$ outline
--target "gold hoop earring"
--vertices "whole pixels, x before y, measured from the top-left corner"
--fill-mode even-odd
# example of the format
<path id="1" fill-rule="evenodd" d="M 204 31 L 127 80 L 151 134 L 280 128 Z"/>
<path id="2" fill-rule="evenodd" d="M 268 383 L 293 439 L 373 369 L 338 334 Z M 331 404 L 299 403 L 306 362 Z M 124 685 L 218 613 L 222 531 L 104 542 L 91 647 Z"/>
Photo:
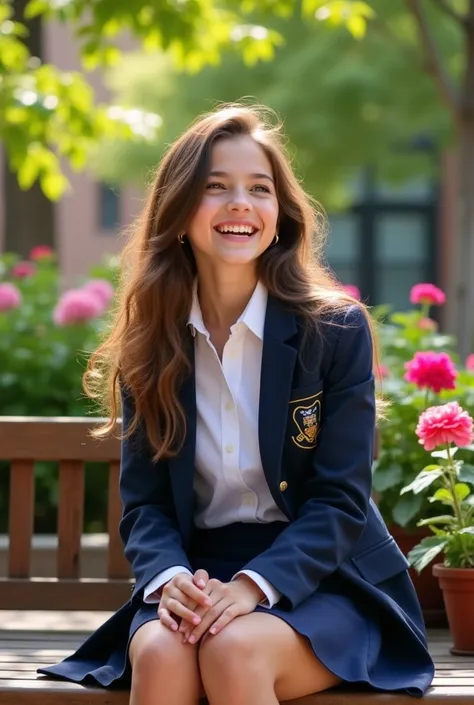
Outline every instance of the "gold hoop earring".
<path id="1" fill-rule="evenodd" d="M 184 245 L 184 239 L 185 233 L 181 233 L 178 235 L 178 239 L 181 245 Z"/>
<path id="2" fill-rule="evenodd" d="M 274 239 L 271 244 L 271 246 L 275 246 L 279 241 L 279 237 L 278 233 L 275 233 Z"/>

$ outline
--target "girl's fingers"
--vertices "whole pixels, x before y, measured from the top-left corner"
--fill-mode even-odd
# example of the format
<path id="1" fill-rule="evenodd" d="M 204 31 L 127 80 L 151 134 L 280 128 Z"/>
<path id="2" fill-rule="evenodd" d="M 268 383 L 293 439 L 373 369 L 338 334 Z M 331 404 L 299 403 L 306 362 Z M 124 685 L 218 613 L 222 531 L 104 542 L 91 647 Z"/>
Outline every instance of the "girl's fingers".
<path id="1" fill-rule="evenodd" d="M 161 623 L 166 627 L 173 631 L 178 631 L 178 625 L 174 619 L 171 616 L 168 610 L 160 605 L 158 609 L 158 615 Z"/>
<path id="2" fill-rule="evenodd" d="M 165 601 L 164 607 L 168 612 L 173 614 L 188 622 L 193 625 L 197 625 L 201 622 L 201 618 L 194 612 L 180 602 L 180 601 L 173 598 L 170 598 Z"/>
<path id="3" fill-rule="evenodd" d="M 201 589 L 205 587 L 209 580 L 209 576 L 207 572 L 203 569 L 198 569 L 194 574 L 193 578 L 193 582 Z"/>
<path id="4" fill-rule="evenodd" d="M 220 632 L 224 626 L 225 626 L 238 616 L 240 615 L 240 612 L 237 603 L 234 603 L 227 607 L 221 615 L 209 629 L 210 634 L 214 635 Z"/>
<path id="5" fill-rule="evenodd" d="M 227 609 L 231 607 L 232 603 L 231 599 L 225 596 L 213 605 L 203 617 L 200 624 L 193 628 L 187 640 L 189 643 L 194 644 L 198 642 L 200 638 L 204 635 L 222 615 Z"/>
<path id="6" fill-rule="evenodd" d="M 183 576 L 185 579 L 176 582 L 176 586 L 185 594 L 187 598 L 194 601 L 198 604 L 204 607 L 208 607 L 212 604 L 211 602 L 203 590 L 196 586 L 192 580 L 186 579 L 186 576 Z"/>

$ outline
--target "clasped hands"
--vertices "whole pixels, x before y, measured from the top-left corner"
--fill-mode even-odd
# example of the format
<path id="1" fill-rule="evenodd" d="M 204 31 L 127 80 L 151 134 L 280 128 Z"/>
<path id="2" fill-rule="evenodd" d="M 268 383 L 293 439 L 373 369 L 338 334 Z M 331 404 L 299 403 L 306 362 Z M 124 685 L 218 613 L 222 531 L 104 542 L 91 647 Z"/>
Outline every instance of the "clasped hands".
<path id="1" fill-rule="evenodd" d="M 210 577 L 205 570 L 198 569 L 193 576 L 186 573 L 178 573 L 163 587 L 158 610 L 158 615 L 162 624 L 173 631 L 183 633 L 183 642 L 194 644 L 206 633 L 214 635 L 218 633 L 237 616 L 252 613 L 265 596 L 263 592 L 251 579 L 244 575 L 229 583 L 225 583 Z"/>

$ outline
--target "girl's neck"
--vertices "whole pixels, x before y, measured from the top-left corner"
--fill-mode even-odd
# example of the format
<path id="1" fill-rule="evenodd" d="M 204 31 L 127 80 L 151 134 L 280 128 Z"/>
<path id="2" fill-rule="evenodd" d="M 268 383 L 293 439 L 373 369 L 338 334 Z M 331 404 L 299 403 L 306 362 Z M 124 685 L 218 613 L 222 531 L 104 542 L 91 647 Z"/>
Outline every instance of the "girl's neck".
<path id="1" fill-rule="evenodd" d="M 255 289 L 257 282 L 256 272 L 240 271 L 240 268 L 233 268 L 225 273 L 214 272 L 212 276 L 198 277 L 198 295 L 204 323 L 208 331 L 229 331 L 230 327 L 236 322 L 245 309 Z"/>

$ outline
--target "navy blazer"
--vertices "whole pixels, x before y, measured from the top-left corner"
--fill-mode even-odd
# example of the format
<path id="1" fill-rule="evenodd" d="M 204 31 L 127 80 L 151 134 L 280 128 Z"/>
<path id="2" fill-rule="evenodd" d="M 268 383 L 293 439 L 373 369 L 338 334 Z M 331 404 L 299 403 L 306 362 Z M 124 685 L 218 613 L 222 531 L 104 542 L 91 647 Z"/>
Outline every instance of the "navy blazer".
<path id="1" fill-rule="evenodd" d="M 303 344 L 303 327 L 297 316 L 269 295 L 264 330 L 258 432 L 262 464 L 273 499 L 289 520 L 288 525 L 269 548 L 245 565 L 268 579 L 282 595 L 279 607 L 292 609 L 316 590 L 323 579 L 337 570 L 360 584 L 361 579 L 374 585 L 406 569 L 408 563 L 394 542 L 370 497 L 375 420 L 375 403 L 371 339 L 367 322 L 359 307 L 351 306 L 347 312 L 320 324 L 320 331 Z M 195 381 L 193 372 L 182 386 L 179 396 L 187 418 L 187 431 L 183 448 L 175 458 L 161 460 L 155 464 L 143 430 L 123 442 L 120 487 L 123 509 L 120 531 L 135 578 L 131 599 L 142 598 L 144 586 L 160 572 L 176 564 L 191 568 L 187 555 L 193 525 L 196 421 Z M 133 413 L 133 400 L 123 392 L 123 425 L 126 430 Z"/>

